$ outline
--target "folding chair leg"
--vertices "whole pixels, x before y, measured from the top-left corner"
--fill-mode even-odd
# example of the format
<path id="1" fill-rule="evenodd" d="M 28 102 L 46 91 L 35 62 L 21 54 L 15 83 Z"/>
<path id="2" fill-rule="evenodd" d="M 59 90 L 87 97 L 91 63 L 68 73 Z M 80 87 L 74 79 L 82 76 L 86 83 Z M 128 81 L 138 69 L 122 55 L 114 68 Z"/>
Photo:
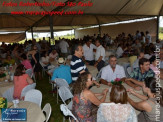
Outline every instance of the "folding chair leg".
<path id="1" fill-rule="evenodd" d="M 63 116 L 63 122 L 65 122 L 65 116 Z"/>
<path id="2" fill-rule="evenodd" d="M 57 88 L 57 105 L 58 103 L 58 86 Z"/>

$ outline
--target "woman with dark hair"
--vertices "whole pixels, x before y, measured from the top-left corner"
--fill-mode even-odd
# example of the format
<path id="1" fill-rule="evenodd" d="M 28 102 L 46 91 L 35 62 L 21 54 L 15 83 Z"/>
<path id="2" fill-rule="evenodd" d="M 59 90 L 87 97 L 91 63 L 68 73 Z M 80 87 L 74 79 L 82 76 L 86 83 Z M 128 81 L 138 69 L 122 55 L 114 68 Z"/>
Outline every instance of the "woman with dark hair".
<path id="1" fill-rule="evenodd" d="M 32 50 L 27 53 L 27 58 L 28 56 L 28 55 L 32 55 L 32 58 L 31 63 L 33 67 L 35 66 L 34 70 L 36 78 L 37 78 L 41 79 L 42 77 L 41 72 L 42 68 L 39 62 L 40 56 L 40 54 L 39 53 L 36 45 L 35 44 L 32 48 Z"/>
<path id="2" fill-rule="evenodd" d="M 33 83 L 33 80 L 27 75 L 29 74 L 25 74 L 25 69 L 23 64 L 19 64 L 21 65 L 18 65 L 15 71 L 14 78 L 14 98 L 21 99 L 23 98 L 20 98 L 21 96 L 22 89 L 28 85 Z"/>
<path id="3" fill-rule="evenodd" d="M 21 64 L 22 63 L 26 69 L 32 69 L 32 66 L 30 62 L 27 58 L 26 54 L 24 53 L 23 53 L 20 58 L 22 60 Z"/>
<path id="4" fill-rule="evenodd" d="M 97 118 L 97 122 L 137 122 L 137 119 L 135 111 L 131 105 L 127 104 L 128 100 L 127 102 L 127 96 L 128 98 L 127 92 L 123 85 L 119 84 L 114 84 L 116 85 L 113 85 L 111 90 L 110 97 L 110 103 L 102 103 L 99 108 L 98 111 Z"/>
<path id="5" fill-rule="evenodd" d="M 108 90 L 109 89 L 104 89 L 102 93 L 100 94 L 96 94 L 92 93 L 89 89 L 93 84 L 93 82 L 91 74 L 87 72 L 84 72 L 78 77 L 77 82 L 76 80 L 73 87 L 74 93 L 73 103 L 72 110 L 73 114 L 75 115 L 80 122 L 85 122 L 87 121 L 92 122 L 96 122 L 97 107 L 95 106 L 98 106 L 103 102 L 105 101 Z M 99 100 L 96 96 L 100 95 L 103 96 L 100 100 Z"/>
<path id="6" fill-rule="evenodd" d="M 156 79 L 152 77 L 150 77 L 145 79 L 145 83 L 143 87 L 143 91 L 148 95 L 146 96 L 142 95 L 136 92 L 132 89 L 127 90 L 135 96 L 141 99 L 143 101 L 137 102 L 135 102 L 128 97 L 128 102 L 135 108 L 141 111 L 142 111 L 138 116 L 138 122 L 154 122 L 160 120 L 158 121 L 163 121 L 163 113 L 162 115 L 163 109 L 163 91 L 161 87 L 155 87 L 157 86 L 156 83 Z"/>

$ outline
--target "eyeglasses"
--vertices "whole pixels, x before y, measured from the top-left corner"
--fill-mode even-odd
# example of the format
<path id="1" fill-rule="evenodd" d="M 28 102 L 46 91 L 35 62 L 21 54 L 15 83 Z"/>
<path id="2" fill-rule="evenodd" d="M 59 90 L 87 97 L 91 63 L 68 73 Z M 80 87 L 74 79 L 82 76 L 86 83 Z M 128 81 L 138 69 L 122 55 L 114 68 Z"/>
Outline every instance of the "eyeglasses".
<path id="1" fill-rule="evenodd" d="M 92 81 L 94 79 L 92 77 L 87 79 L 90 80 Z"/>

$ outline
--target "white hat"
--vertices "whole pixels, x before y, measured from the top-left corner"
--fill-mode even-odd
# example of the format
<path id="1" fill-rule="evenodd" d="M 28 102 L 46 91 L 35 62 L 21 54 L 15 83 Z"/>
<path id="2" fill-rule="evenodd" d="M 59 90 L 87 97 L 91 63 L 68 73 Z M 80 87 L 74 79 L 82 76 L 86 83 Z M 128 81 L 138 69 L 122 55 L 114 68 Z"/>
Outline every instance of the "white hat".
<path id="1" fill-rule="evenodd" d="M 59 64 L 64 64 L 65 62 L 64 58 L 59 58 L 58 61 Z"/>

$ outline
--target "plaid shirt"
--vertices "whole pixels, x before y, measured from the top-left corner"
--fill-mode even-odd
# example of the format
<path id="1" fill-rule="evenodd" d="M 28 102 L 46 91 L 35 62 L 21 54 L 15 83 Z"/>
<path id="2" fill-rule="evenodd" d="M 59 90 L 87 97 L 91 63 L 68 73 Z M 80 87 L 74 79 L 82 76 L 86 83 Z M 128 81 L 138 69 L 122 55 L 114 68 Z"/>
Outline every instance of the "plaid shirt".
<path id="1" fill-rule="evenodd" d="M 139 68 L 135 68 L 131 74 L 130 73 L 131 78 L 135 79 L 139 81 L 143 81 L 146 79 L 144 78 L 150 77 L 154 77 L 155 75 L 155 74 L 152 69 L 149 69 L 149 71 L 146 71 L 146 72 L 142 74 L 140 68 L 138 67 Z"/>

